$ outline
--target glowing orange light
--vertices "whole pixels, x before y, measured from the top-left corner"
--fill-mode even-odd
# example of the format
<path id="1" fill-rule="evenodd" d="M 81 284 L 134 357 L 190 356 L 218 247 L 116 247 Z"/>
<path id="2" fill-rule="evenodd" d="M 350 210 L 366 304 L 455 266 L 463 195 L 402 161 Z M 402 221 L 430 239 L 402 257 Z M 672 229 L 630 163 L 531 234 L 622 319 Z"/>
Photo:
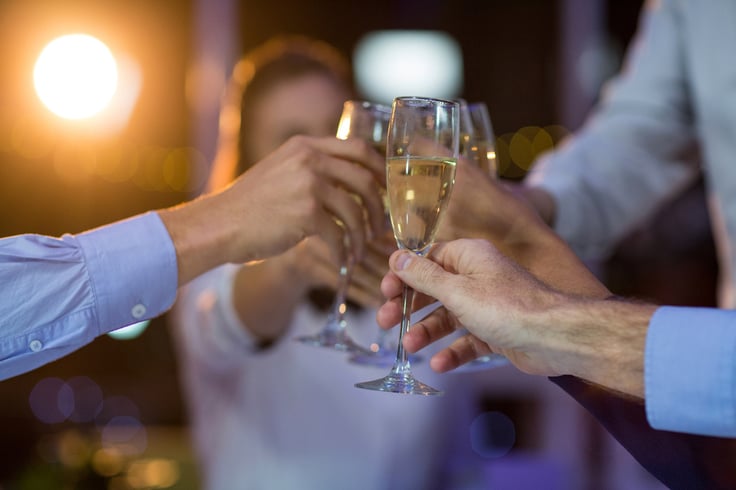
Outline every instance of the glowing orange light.
<path id="1" fill-rule="evenodd" d="M 102 111 L 110 102 L 117 89 L 118 81 L 118 70 L 116 61 L 107 46 L 94 37 L 83 34 L 72 34 L 57 38 L 49 43 L 41 52 L 34 68 L 34 85 L 39 98 L 49 110 L 61 117 L 72 120 L 89 118 Z"/>

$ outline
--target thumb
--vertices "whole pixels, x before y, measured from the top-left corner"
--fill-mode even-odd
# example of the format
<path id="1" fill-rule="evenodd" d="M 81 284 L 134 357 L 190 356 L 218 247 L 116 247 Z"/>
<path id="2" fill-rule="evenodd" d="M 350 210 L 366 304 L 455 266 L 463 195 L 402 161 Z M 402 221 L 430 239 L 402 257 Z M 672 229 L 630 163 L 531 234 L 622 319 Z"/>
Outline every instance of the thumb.
<path id="1" fill-rule="evenodd" d="M 438 300 L 442 301 L 440 296 L 444 296 L 444 292 L 449 279 L 452 274 L 448 272 L 438 264 L 429 259 L 417 255 L 411 252 L 404 250 L 399 250 L 392 255 L 390 259 L 389 264 L 392 270 L 402 281 L 415 290 L 433 297 Z"/>

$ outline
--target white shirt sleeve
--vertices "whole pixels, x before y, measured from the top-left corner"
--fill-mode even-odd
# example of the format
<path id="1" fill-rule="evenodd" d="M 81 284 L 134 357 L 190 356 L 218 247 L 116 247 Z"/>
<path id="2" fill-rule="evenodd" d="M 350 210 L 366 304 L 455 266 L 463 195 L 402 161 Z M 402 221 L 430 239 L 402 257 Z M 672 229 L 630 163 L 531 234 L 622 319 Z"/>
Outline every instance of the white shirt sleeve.
<path id="1" fill-rule="evenodd" d="M 245 356 L 257 350 L 255 340 L 243 324 L 234 307 L 232 299 L 234 277 L 241 265 L 228 264 L 207 272 L 180 289 L 180 296 L 174 309 L 174 334 L 182 340 L 181 344 L 187 356 L 191 356 L 215 369 L 224 369 L 241 364 Z"/>
<path id="2" fill-rule="evenodd" d="M 556 201 L 555 229 L 583 258 L 599 258 L 609 252 L 618 240 L 649 217 L 662 205 L 696 178 L 698 171 L 698 155 L 693 118 L 681 47 L 679 12 L 677 5 L 665 0 L 648 3 L 641 20 L 640 29 L 628 53 L 625 65 L 619 76 L 608 84 L 601 102 L 581 130 L 566 140 L 559 149 L 541 158 L 525 181 L 525 185 L 541 187 L 549 192 Z"/>

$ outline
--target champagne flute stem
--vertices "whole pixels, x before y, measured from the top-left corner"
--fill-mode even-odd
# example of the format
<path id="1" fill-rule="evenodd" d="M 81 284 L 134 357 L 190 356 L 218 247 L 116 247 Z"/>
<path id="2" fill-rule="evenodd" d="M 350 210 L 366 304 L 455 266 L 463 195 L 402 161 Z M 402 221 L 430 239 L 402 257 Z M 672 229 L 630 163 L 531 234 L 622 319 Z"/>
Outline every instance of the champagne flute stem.
<path id="1" fill-rule="evenodd" d="M 392 371 L 398 374 L 410 374 L 411 368 L 407 353 L 403 345 L 403 339 L 410 326 L 411 318 L 411 310 L 414 294 L 414 290 L 405 284 L 403 287 L 402 300 L 402 317 L 400 326 L 399 339 L 396 360 Z"/>
<path id="2" fill-rule="evenodd" d="M 346 329 L 346 322 L 344 318 L 347 307 L 347 293 L 352 275 L 353 265 L 353 259 L 350 253 L 345 261 L 341 266 L 339 270 L 338 282 L 334 301 L 331 308 L 330 315 L 332 321 L 328 321 L 328 326 L 325 331 L 330 331 L 341 337 L 345 335 Z"/>

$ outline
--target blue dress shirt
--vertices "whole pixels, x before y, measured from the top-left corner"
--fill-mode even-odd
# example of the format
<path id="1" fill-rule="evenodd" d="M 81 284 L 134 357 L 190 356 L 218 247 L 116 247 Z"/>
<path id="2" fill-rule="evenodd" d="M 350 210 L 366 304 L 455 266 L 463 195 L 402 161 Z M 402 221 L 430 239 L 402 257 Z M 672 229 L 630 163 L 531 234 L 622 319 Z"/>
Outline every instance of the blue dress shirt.
<path id="1" fill-rule="evenodd" d="M 108 332 L 158 315 L 170 308 L 175 298 L 178 281 L 176 255 L 172 241 L 157 213 L 152 212 L 77 235 L 65 235 L 59 238 L 37 235 L 23 235 L 0 239 L 0 373 L 0 380 L 26 372 L 66 355 Z"/>
<path id="2" fill-rule="evenodd" d="M 647 336 L 645 358 L 645 395 L 647 417 L 652 428 L 713 436 L 736 437 L 736 311 L 705 308 L 660 307 L 652 317 Z"/>

